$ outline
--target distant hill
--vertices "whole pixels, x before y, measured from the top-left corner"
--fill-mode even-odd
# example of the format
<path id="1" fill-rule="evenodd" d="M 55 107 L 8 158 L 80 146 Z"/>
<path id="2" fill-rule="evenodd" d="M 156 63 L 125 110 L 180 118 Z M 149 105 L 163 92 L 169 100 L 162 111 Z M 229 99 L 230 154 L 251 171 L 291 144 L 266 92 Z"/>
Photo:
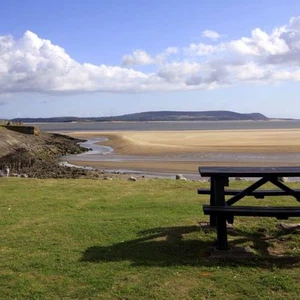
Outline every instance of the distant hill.
<path id="1" fill-rule="evenodd" d="M 246 114 L 229 111 L 151 111 L 149 112 L 145 112 L 129 114 L 119 116 L 103 117 L 91 117 L 87 118 L 73 117 L 63 117 L 41 118 L 17 118 L 10 121 L 17 122 L 25 122 L 29 123 L 42 122 L 90 122 L 129 121 L 196 121 L 219 121 L 230 120 L 234 121 L 247 120 L 270 120 L 262 114 L 258 113 L 250 113 Z"/>
<path id="2" fill-rule="evenodd" d="M 207 121 L 230 120 L 268 120 L 268 118 L 261 114 L 257 113 L 244 114 L 228 111 L 197 111 L 199 112 L 191 111 L 157 111 L 153 112 L 144 112 L 132 114 L 122 115 L 124 116 L 112 117 L 108 118 L 109 120 L 116 121 Z"/>

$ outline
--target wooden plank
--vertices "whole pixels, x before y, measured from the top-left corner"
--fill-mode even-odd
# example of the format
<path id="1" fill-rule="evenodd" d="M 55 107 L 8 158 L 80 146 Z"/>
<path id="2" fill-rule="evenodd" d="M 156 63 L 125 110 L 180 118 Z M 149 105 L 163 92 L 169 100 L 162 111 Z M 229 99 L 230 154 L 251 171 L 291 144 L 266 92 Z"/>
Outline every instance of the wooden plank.
<path id="1" fill-rule="evenodd" d="M 245 196 L 253 196 L 258 198 L 266 196 L 281 196 L 290 195 L 292 194 L 288 191 L 279 190 L 273 189 L 268 189 L 264 190 L 256 190 L 251 193 L 251 194 Z M 224 191 L 225 195 L 236 195 L 242 192 L 242 190 L 238 189 L 227 189 Z M 206 189 L 200 188 L 196 191 L 198 191 L 198 194 L 210 195 L 211 193 L 210 189 Z M 300 189 L 295 189 L 294 192 L 297 196 L 298 197 L 300 197 Z"/>
<path id="2" fill-rule="evenodd" d="M 198 168 L 199 172 L 202 177 L 212 177 L 216 176 L 225 177 L 223 176 L 232 177 L 262 177 L 267 176 L 290 177 L 300 177 L 300 166 L 290 167 L 218 167 L 204 166 Z"/>
<path id="3" fill-rule="evenodd" d="M 250 206 L 217 206 L 203 205 L 204 214 L 208 215 L 213 214 L 219 216 L 233 215 L 240 216 L 251 216 L 272 217 L 300 217 L 300 207 L 272 207 Z"/>

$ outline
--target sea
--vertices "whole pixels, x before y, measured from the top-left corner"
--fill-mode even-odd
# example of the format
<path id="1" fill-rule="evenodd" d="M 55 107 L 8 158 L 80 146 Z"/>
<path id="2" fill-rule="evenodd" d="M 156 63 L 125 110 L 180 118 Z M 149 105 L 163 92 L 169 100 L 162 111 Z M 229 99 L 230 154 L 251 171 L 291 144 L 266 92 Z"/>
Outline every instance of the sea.
<path id="1" fill-rule="evenodd" d="M 295 129 L 300 128 L 300 120 L 272 120 L 268 121 L 197 121 L 163 122 L 80 122 L 58 123 L 36 123 L 32 125 L 39 126 L 42 131 L 56 132 L 77 131 L 120 131 L 124 130 L 135 131 L 141 131 L 172 130 L 176 131 L 183 130 L 226 130 L 249 129 Z"/>

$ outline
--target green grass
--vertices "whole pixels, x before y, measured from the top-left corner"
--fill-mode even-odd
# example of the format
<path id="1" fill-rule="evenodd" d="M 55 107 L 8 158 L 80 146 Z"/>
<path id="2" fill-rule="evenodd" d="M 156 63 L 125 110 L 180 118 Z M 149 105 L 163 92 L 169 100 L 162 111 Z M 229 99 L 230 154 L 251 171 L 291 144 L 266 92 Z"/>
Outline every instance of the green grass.
<path id="1" fill-rule="evenodd" d="M 214 259 L 208 256 L 214 244 L 216 235 L 215 231 L 205 231 L 199 226 L 199 222 L 207 221 L 207 217 L 203 216 L 201 205 L 208 202 L 207 197 L 197 195 L 197 187 L 208 187 L 207 183 L 177 181 L 173 180 L 144 180 L 133 182 L 122 180 L 105 181 L 101 180 L 47 180 L 3 178 L 0 182 L 0 250 L 0 299 L 266 299 L 298 299 L 300 292 L 300 242 L 299 231 L 285 232 L 278 226 L 279 221 L 272 218 L 256 218 L 244 217 L 236 218 L 234 232 L 229 234 L 230 246 L 250 246 L 256 254 L 255 258 L 234 259 L 224 258 Z M 279 205 L 283 199 L 275 197 L 267 200 L 250 200 L 243 203 L 255 204 L 259 203 Z M 247 183 L 235 182 L 232 187 L 244 187 Z M 288 203 L 298 205 L 293 199 L 286 199 Z M 300 222 L 300 218 L 293 221 Z"/>

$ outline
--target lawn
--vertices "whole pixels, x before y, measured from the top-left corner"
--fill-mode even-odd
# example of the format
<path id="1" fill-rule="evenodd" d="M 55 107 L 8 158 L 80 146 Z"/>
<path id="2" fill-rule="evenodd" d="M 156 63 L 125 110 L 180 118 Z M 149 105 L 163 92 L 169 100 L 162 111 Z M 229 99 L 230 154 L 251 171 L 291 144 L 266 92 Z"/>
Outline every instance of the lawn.
<path id="1" fill-rule="evenodd" d="M 197 196 L 197 187 L 208 187 L 208 183 L 157 179 L 141 180 L 134 182 L 116 178 L 112 181 L 86 179 L 68 180 L 53 180 L 1 178 L 0 183 L 0 223 L 1 227 L 0 286 L 1 299 L 267 299 L 298 299 L 300 292 L 300 239 L 299 230 L 289 231 L 283 230 L 279 225 L 281 221 L 271 218 L 256 218 L 244 217 L 236 218 L 235 228 L 229 235 L 229 242 L 232 247 L 250 247 L 255 254 L 255 258 L 210 258 L 216 235 L 215 230 L 206 230 L 198 224 L 208 219 L 202 212 L 201 205 L 208 202 L 206 195 Z M 262 200 L 250 200 L 245 203 L 279 204 L 282 199 L 278 197 Z M 232 187 L 245 186 L 246 182 L 235 182 Z M 285 223 L 300 222 L 300 218 L 284 221 Z M 296 204 L 293 198 L 285 201 Z"/>

